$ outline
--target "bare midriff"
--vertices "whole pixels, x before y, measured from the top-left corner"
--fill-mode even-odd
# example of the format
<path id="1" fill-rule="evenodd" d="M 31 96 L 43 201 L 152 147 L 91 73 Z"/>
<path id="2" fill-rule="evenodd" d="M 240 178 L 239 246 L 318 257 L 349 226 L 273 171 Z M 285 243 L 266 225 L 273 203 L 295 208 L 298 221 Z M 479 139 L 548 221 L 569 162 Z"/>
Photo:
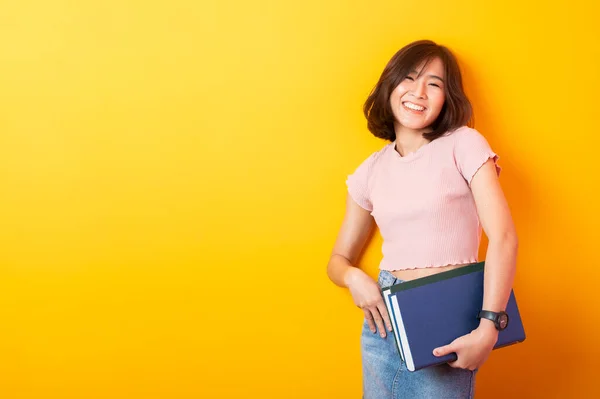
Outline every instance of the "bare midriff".
<path id="1" fill-rule="evenodd" d="M 467 263 L 463 264 L 451 265 L 439 267 L 432 267 L 402 270 L 390 271 L 395 277 L 401 280 L 406 281 L 428 276 L 465 266 L 472 263 Z"/>

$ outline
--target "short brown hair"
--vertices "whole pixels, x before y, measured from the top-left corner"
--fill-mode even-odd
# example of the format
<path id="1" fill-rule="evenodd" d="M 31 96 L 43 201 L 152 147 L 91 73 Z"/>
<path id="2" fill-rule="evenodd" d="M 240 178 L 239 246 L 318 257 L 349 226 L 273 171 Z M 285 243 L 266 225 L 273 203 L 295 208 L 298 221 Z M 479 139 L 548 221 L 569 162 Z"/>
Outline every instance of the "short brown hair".
<path id="1" fill-rule="evenodd" d="M 444 65 L 445 73 L 445 101 L 439 116 L 431 126 L 433 131 L 422 135 L 429 140 L 433 140 L 447 132 L 465 125 L 471 126 L 473 113 L 471 104 L 463 90 L 461 71 L 455 57 L 448 48 L 429 40 L 421 40 L 409 44 L 398 51 L 387 64 L 379 80 L 364 104 L 363 111 L 367 120 L 367 128 L 377 137 L 391 141 L 395 141 L 394 118 L 390 104 L 390 96 L 392 92 L 412 70 L 424 61 L 427 63 L 438 56 Z"/>

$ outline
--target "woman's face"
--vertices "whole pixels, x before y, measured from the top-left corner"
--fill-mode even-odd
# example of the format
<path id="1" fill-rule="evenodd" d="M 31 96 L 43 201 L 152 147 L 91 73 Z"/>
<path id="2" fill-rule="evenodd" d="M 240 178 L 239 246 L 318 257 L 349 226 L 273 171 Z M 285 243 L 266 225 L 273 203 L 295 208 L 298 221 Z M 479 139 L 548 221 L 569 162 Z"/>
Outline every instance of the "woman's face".
<path id="1" fill-rule="evenodd" d="M 419 130 L 427 128 L 436 120 L 440 113 L 444 104 L 445 98 L 444 83 L 445 85 L 444 66 L 439 57 L 431 60 L 428 65 L 424 67 L 425 62 L 421 63 L 415 70 L 411 71 L 407 77 L 392 91 L 390 98 L 390 105 L 394 115 L 396 127 L 399 123 L 403 127 L 415 130 Z"/>

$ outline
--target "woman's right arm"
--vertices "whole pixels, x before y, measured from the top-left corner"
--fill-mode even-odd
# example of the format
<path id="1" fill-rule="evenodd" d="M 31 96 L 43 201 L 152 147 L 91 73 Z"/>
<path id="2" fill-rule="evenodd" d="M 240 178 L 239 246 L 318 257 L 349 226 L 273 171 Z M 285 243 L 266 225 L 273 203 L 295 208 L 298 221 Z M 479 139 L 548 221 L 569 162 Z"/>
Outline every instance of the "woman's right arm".
<path id="1" fill-rule="evenodd" d="M 371 331 L 375 333 L 378 329 L 382 338 L 386 336 L 385 330 L 391 331 L 391 323 L 378 285 L 373 279 L 360 269 L 354 266 L 361 251 L 364 246 L 375 223 L 369 211 L 360 206 L 347 194 L 345 215 L 332 252 L 327 268 L 328 276 L 337 286 L 349 288 L 355 304 L 363 310 Z"/>

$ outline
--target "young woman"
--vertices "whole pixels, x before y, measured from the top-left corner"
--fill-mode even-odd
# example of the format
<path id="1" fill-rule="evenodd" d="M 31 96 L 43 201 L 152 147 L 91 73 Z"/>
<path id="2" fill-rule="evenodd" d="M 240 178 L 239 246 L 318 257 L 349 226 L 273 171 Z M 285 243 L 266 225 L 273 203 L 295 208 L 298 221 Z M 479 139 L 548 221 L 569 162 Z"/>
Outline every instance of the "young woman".
<path id="1" fill-rule="evenodd" d="M 433 352 L 438 356 L 456 352 L 457 361 L 412 372 L 408 372 L 396 349 L 389 317 L 381 295 L 381 288 L 478 262 L 478 251 L 483 228 L 489 240 L 485 266 L 483 311 L 502 312 L 507 304 L 514 278 L 517 250 L 517 238 L 510 211 L 498 180 L 501 169 L 497 162 L 499 158 L 479 132 L 467 126 L 472 117 L 472 108 L 463 90 L 461 74 L 456 59 L 448 49 L 431 41 L 416 41 L 399 50 L 390 60 L 364 106 L 369 132 L 389 142 L 362 162 L 347 180 L 348 191 L 345 216 L 328 265 L 328 276 L 336 285 L 349 288 L 355 304 L 364 311 L 365 319 L 361 340 L 364 399 L 429 398 L 473 398 L 475 373 L 488 357 L 497 340 L 498 331 L 493 320 L 482 318 L 474 331 Z M 382 257 L 377 283 L 354 265 L 375 223 L 383 238 Z"/>

